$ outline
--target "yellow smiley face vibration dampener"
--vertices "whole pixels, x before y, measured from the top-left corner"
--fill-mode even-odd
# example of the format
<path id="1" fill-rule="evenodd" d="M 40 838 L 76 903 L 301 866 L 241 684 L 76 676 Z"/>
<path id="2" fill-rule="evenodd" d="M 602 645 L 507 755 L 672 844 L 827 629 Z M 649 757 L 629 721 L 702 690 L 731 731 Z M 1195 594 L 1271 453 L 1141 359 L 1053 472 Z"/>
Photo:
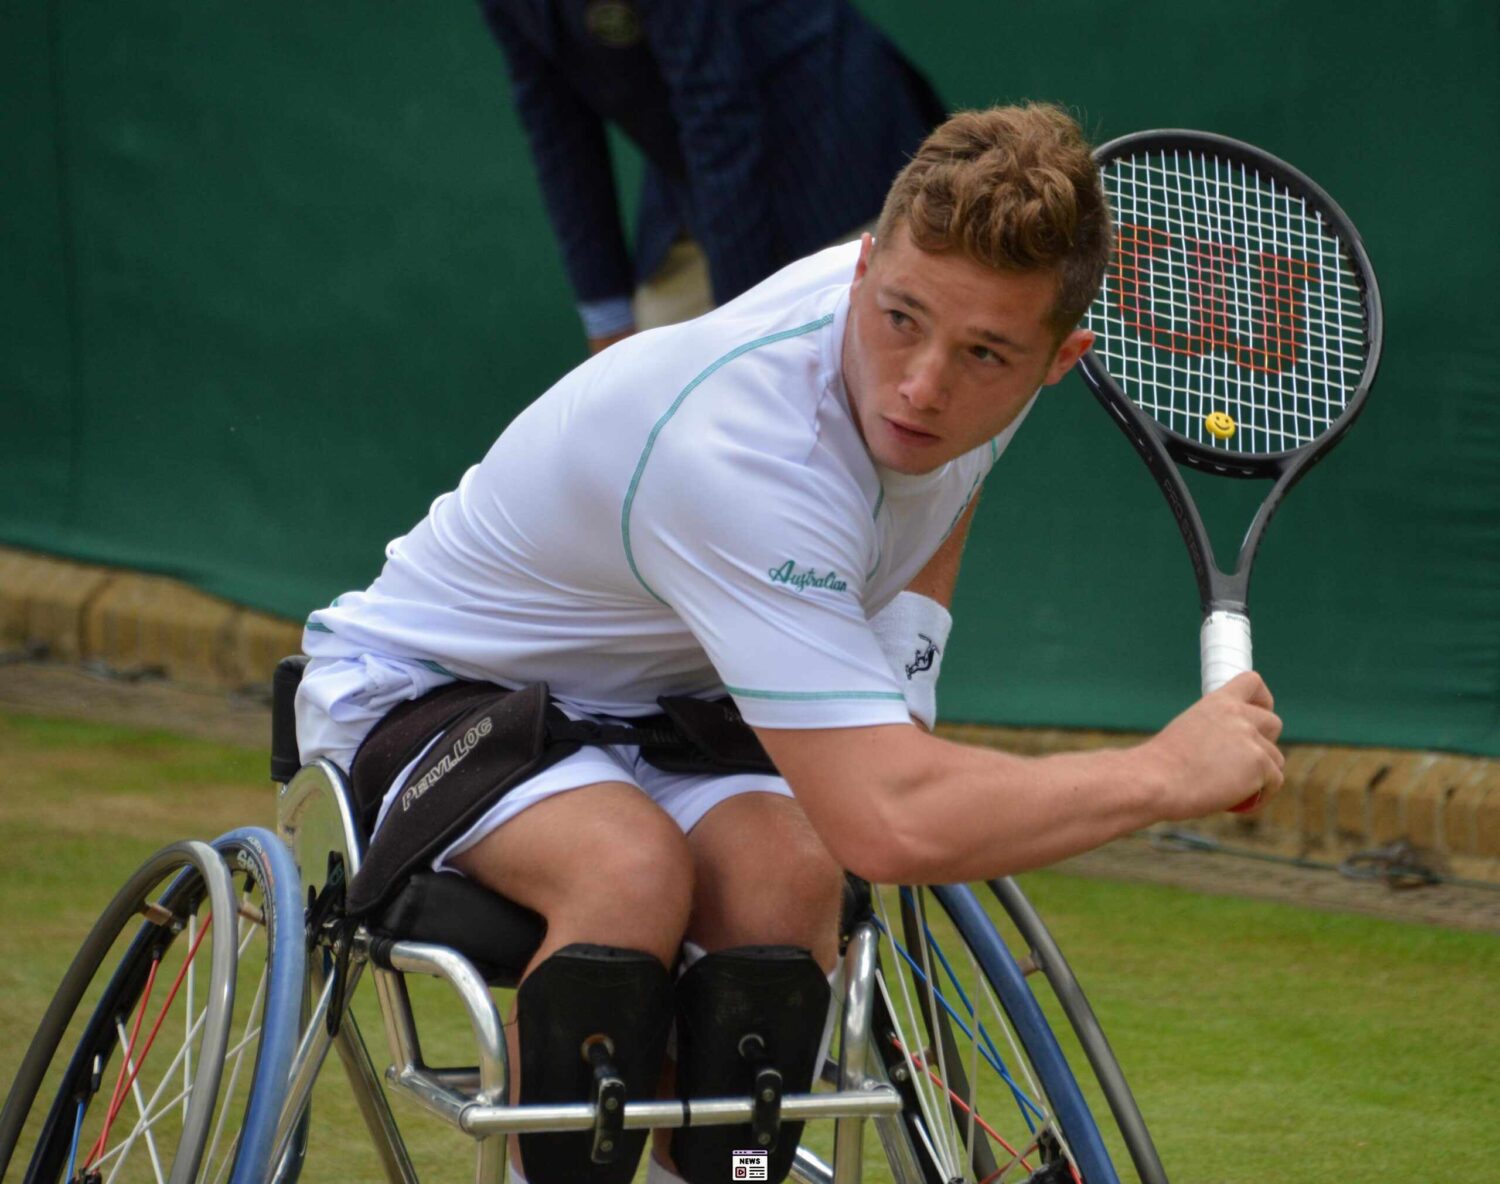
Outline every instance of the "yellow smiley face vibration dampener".
<path id="1" fill-rule="evenodd" d="M 1228 413 L 1221 411 L 1215 411 L 1205 416 L 1205 425 L 1210 434 L 1220 440 L 1226 440 L 1233 436 L 1236 430 L 1236 424 Z"/>

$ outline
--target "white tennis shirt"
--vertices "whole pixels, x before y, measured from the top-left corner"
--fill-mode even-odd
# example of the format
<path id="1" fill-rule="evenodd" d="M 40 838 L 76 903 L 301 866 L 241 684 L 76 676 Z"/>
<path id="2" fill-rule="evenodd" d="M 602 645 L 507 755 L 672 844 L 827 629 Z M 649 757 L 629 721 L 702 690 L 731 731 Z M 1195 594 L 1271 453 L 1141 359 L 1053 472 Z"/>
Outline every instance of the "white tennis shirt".
<path id="1" fill-rule="evenodd" d="M 752 725 L 788 728 L 855 726 L 907 721 L 903 692 L 866 621 L 917 575 L 957 521 L 1016 428 L 931 473 L 912 477 L 877 468 L 858 433 L 841 376 L 842 346 L 858 242 L 806 257 L 703 318 L 629 337 L 569 373 L 513 421 L 488 452 L 410 533 L 388 544 L 385 567 L 372 585 L 310 615 L 303 641 L 312 661 L 297 698 L 303 760 L 325 755 L 346 766 L 366 732 L 391 706 L 457 677 L 515 687 L 544 680 L 563 707 L 581 714 L 630 718 L 652 713 L 661 694 L 730 695 Z"/>

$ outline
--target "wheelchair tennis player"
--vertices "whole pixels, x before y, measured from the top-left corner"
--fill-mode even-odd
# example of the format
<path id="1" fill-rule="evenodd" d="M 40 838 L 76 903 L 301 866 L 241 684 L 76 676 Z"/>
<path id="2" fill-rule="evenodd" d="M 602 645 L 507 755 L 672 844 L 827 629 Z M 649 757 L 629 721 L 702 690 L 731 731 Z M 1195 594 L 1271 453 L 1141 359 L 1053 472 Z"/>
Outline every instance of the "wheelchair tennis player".
<path id="1" fill-rule="evenodd" d="M 1246 673 L 1131 749 L 1026 759 L 942 740 L 929 733 L 959 560 L 980 489 L 1043 388 L 1059 382 L 1092 342 L 1078 323 L 1099 288 L 1113 240 L 1109 212 L 1087 142 L 1060 108 L 1033 105 L 960 113 L 938 128 L 893 183 L 874 235 L 806 257 L 703 318 L 633 336 L 579 366 L 528 407 L 418 525 L 389 545 L 379 578 L 309 617 L 296 722 L 304 761 L 326 756 L 345 768 L 376 835 L 350 893 L 350 910 L 371 907 L 401 872 L 429 867 L 468 876 L 543 916 L 547 933 L 519 988 L 511 1034 L 521 1103 L 587 1099 L 590 1047 L 603 1044 L 633 1097 L 747 1094 L 757 1061 L 774 1060 L 790 1090 L 809 1088 L 820 1055 L 845 869 L 872 882 L 933 883 L 985 878 L 1047 864 L 1157 821 L 1200 817 L 1281 787 L 1280 722 L 1260 677 Z M 630 1181 L 646 1139 L 641 1131 L 611 1164 L 593 1163 L 587 1133 L 519 1135 L 520 1172 L 534 1184 Z M 653 1148 L 650 1180 L 718 1184 L 747 1133 L 736 1127 L 686 1127 Z M 796 1142 L 785 1137 L 771 1158 L 771 1180 L 785 1177 Z M 742 1017 L 753 1014 L 772 1045 L 742 1041 Z"/>

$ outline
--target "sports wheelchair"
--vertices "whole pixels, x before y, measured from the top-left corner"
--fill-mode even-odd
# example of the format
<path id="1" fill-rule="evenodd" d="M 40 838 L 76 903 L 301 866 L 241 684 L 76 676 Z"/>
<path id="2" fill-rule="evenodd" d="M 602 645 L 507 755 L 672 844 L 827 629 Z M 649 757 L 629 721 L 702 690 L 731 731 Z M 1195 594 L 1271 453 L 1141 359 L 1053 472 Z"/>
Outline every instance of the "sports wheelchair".
<path id="1" fill-rule="evenodd" d="M 756 1179 L 754 1153 L 777 1144 L 787 1124 L 814 1123 L 794 1153 L 789 1177 L 804 1184 L 1001 1182 L 1109 1184 L 1120 1179 L 1100 1127 L 1046 1014 L 1061 1018 L 1092 1073 L 1091 1093 L 1106 1102 L 1115 1154 L 1123 1149 L 1142 1184 L 1164 1184 L 1166 1177 L 1138 1108 L 1090 1006 L 1053 938 L 1017 885 L 1005 878 L 988 882 L 982 895 L 965 885 L 873 887 L 849 878 L 842 922 L 842 984 L 832 1003 L 836 1033 L 811 1092 L 785 1092 L 774 1067 L 762 1065 L 743 1095 L 626 1102 L 606 1057 L 597 1057 L 589 1099 L 557 1104 L 512 1104 L 502 1018 L 490 988 L 513 988 L 545 932 L 540 917 L 458 876 L 413 874 L 378 915 L 355 925 L 341 914 L 342 887 L 357 872 L 365 845 L 343 771 L 325 760 L 299 768 L 291 704 L 305 659 L 291 658 L 276 673 L 271 774 L 278 787 L 277 831 L 242 827 L 212 842 L 182 841 L 161 849 L 130 878 L 96 922 L 53 998 L 0 1113 L 0 1176 L 29 1184 L 226 1181 L 236 1184 L 346 1178 L 337 1165 L 320 1164 L 312 1086 L 334 1050 L 388 1181 L 409 1184 L 419 1179 L 389 1101 L 392 1097 L 441 1119 L 473 1142 L 476 1184 L 505 1181 L 508 1136 L 525 1132 L 589 1131 L 595 1159 L 607 1159 L 624 1131 L 732 1124 L 755 1144 L 730 1179 Z M 424 1061 L 408 986 L 411 976 L 435 976 L 452 990 L 472 1032 L 476 1065 L 437 1068 Z M 350 1002 L 361 988 L 372 991 L 383 1022 L 389 1066 L 379 1074 Z"/>

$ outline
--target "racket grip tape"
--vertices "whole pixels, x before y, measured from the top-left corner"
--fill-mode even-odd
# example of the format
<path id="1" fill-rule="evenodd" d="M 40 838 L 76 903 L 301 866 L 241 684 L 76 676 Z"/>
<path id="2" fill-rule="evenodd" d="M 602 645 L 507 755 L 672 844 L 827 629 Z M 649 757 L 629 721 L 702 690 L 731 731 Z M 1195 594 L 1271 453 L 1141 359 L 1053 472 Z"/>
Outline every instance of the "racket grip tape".
<path id="1" fill-rule="evenodd" d="M 1200 634 L 1200 647 L 1202 690 L 1205 695 L 1220 688 L 1237 675 L 1253 668 L 1250 623 L 1246 615 L 1230 611 L 1214 610 L 1204 619 Z M 1247 813 L 1261 804 L 1261 793 L 1256 794 L 1229 808 L 1232 813 Z"/>
<path id="2" fill-rule="evenodd" d="M 1217 690 L 1238 675 L 1253 668 L 1250 621 L 1244 614 L 1225 610 L 1213 610 L 1204 618 L 1200 633 L 1200 648 L 1202 691 L 1205 695 Z"/>

